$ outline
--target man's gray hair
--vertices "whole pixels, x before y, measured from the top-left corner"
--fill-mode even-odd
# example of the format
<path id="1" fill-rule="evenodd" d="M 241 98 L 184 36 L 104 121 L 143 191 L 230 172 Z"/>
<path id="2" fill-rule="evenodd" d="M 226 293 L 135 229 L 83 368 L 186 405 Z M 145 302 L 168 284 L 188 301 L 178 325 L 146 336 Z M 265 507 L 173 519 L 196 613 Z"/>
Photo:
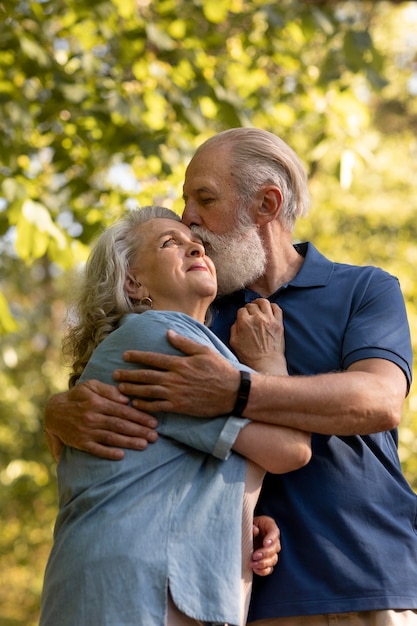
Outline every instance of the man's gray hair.
<path id="1" fill-rule="evenodd" d="M 264 130 L 253 128 L 234 128 L 219 133 L 205 141 L 196 151 L 195 155 L 207 148 L 226 146 L 230 147 L 231 163 L 231 175 L 234 179 L 237 192 L 242 200 L 243 206 L 248 207 L 255 194 L 263 185 L 272 184 L 279 188 L 283 197 L 283 202 L 280 215 L 283 225 L 292 232 L 297 218 L 307 214 L 310 204 L 310 196 L 306 171 L 301 161 L 297 155 L 284 141 L 274 134 Z"/>

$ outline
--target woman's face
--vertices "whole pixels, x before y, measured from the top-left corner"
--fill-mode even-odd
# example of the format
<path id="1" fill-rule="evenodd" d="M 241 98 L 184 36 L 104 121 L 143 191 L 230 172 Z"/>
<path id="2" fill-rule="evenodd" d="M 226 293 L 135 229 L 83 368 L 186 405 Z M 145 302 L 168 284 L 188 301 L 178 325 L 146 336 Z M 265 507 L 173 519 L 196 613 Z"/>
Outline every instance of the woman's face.
<path id="1" fill-rule="evenodd" d="M 142 243 L 129 272 L 142 287 L 141 297 L 148 296 L 153 300 L 153 309 L 182 311 L 200 319 L 204 309 L 203 320 L 207 308 L 217 294 L 217 283 L 214 263 L 206 254 L 200 238 L 181 222 L 163 218 L 157 218 L 144 223 L 137 228 Z"/>

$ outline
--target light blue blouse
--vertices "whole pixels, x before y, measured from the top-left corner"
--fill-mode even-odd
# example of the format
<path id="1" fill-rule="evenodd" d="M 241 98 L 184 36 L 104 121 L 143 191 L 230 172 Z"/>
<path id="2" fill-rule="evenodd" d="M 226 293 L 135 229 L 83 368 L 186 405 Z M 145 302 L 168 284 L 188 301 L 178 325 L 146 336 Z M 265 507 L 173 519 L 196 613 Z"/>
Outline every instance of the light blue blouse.
<path id="1" fill-rule="evenodd" d="M 223 417 L 212 419 L 195 418 L 172 414 L 158 414 L 159 440 L 141 452 L 126 450 L 124 459 L 118 462 L 101 459 L 72 448 L 65 448 L 58 465 L 59 510 L 54 533 L 54 544 L 45 573 L 40 626 L 161 626 L 165 623 L 168 584 L 174 601 L 180 610 L 195 619 L 215 623 L 239 624 L 240 604 L 242 503 L 247 461 L 230 450 L 240 430 L 249 420 Z M 149 311 L 142 314 L 126 316 L 119 329 L 110 334 L 96 349 L 80 381 L 95 378 L 114 385 L 112 374 L 115 368 L 137 367 L 122 360 L 123 350 L 134 349 L 179 354 L 166 340 L 166 330 L 170 328 L 216 350 L 238 367 L 245 369 L 209 329 L 182 313 Z"/>

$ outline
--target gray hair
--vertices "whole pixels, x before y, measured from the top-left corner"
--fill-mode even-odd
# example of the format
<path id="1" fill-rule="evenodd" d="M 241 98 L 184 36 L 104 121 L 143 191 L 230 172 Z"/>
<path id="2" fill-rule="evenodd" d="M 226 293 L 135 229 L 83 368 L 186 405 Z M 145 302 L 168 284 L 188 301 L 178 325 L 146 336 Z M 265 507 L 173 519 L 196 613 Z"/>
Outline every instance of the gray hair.
<path id="1" fill-rule="evenodd" d="M 231 165 L 231 176 L 233 176 L 238 194 L 244 204 L 244 208 L 248 208 L 256 192 L 265 184 L 272 184 L 278 187 L 282 193 L 283 201 L 280 216 L 283 225 L 292 232 L 297 218 L 307 214 L 310 204 L 307 175 L 304 166 L 295 152 L 279 137 L 267 131 L 254 128 L 234 128 L 219 133 L 205 141 L 197 150 L 194 156 L 208 148 L 224 146 L 230 147 Z"/>
<path id="2" fill-rule="evenodd" d="M 64 351 L 73 361 L 69 384 L 71 388 L 75 385 L 96 346 L 117 327 L 123 315 L 130 313 L 139 313 L 146 309 L 127 295 L 125 288 L 125 281 L 132 263 L 136 256 L 141 244 L 141 237 L 137 227 L 155 218 L 165 218 L 180 221 L 180 217 L 169 209 L 158 206 L 146 206 L 128 212 L 102 233 L 97 240 L 86 264 L 78 295 L 73 308 L 76 318 L 74 324 L 69 327 L 63 345 Z"/>

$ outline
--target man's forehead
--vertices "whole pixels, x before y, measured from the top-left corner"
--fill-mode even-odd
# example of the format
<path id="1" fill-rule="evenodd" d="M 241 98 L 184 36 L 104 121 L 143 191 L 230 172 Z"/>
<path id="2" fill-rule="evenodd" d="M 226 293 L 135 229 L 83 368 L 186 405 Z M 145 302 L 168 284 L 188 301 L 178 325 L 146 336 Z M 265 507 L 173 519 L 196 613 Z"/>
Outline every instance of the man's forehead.
<path id="1" fill-rule="evenodd" d="M 220 147 L 215 149 L 214 148 L 205 149 L 194 156 L 187 168 L 185 174 L 183 188 L 183 198 L 199 197 L 203 199 L 206 194 L 218 199 L 229 193 L 236 193 L 235 180 L 230 171 L 228 156 Z"/>
<path id="2" fill-rule="evenodd" d="M 207 162 L 199 166 L 187 168 L 184 179 L 184 187 L 186 187 L 193 191 L 213 191 L 222 187 L 229 182 L 228 171 L 224 164 L 220 163 L 218 162 Z"/>
<path id="3" fill-rule="evenodd" d="M 214 167 L 209 169 L 203 168 L 199 170 L 191 168 L 186 170 L 183 187 L 183 190 L 187 189 L 187 192 L 197 193 L 212 192 L 218 188 L 221 183 L 221 179 Z"/>
<path id="4" fill-rule="evenodd" d="M 186 171 L 186 175 L 202 175 L 217 172 L 224 172 L 226 164 L 229 158 L 228 152 L 223 147 L 219 146 L 219 147 L 206 148 L 194 155 L 188 165 Z"/>

